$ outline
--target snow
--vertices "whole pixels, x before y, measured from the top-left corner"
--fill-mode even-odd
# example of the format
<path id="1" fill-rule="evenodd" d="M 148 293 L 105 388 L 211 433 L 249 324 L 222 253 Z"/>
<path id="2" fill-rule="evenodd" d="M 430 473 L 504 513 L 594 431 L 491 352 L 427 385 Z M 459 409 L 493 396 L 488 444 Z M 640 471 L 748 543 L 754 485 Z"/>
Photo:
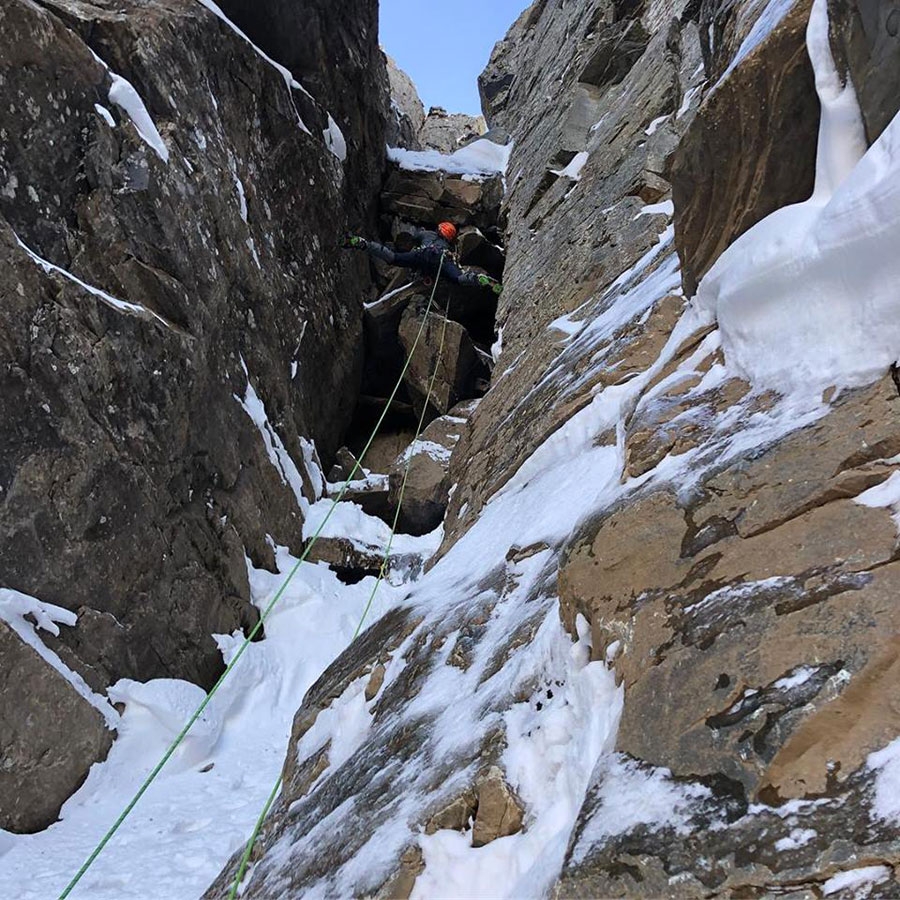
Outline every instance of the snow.
<path id="1" fill-rule="evenodd" d="M 369 303 L 363 303 L 365 309 L 372 309 L 376 307 L 411 287 L 414 282 L 410 282 L 399 287 L 384 294 L 376 300 Z"/>
<path id="2" fill-rule="evenodd" d="M 560 177 L 566 177 L 575 181 L 580 180 L 582 170 L 589 158 L 589 151 L 582 151 L 577 153 L 565 168 L 558 170 L 551 170 L 552 173 Z"/>
<path id="3" fill-rule="evenodd" d="M 346 161 L 347 157 L 347 145 L 342 131 L 329 113 L 328 116 L 328 128 L 323 132 L 327 148 L 342 162 Z"/>
<path id="4" fill-rule="evenodd" d="M 854 499 L 858 504 L 872 508 L 889 508 L 892 512 L 892 517 L 900 532 L 900 471 L 895 471 L 883 482 L 861 493 Z"/>
<path id="5" fill-rule="evenodd" d="M 622 690 L 616 687 L 612 673 L 601 662 L 590 662 L 589 627 L 583 618 L 579 623 L 582 638 L 574 645 L 560 630 L 557 622 L 545 620 L 532 647 L 538 671 L 566 673 L 545 686 L 539 707 L 534 700 L 514 705 L 505 715 L 507 743 L 502 759 L 508 780 L 525 803 L 529 814 L 525 832 L 497 840 L 482 848 L 471 847 L 471 832 L 440 831 L 420 839 L 426 865 L 424 873 L 418 878 L 411 898 L 516 898 L 545 896 L 555 879 L 596 760 L 611 747 L 622 705 Z"/>
<path id="6" fill-rule="evenodd" d="M 111 70 L 109 66 L 91 49 L 92 56 L 108 73 L 112 82 L 108 95 L 109 101 L 118 106 L 128 115 L 142 140 L 150 146 L 163 162 L 167 164 L 169 159 L 169 151 L 157 129 L 142 99 L 129 81 Z M 114 127 L 115 122 L 108 110 L 96 103 L 94 108 Z"/>
<path id="7" fill-rule="evenodd" d="M 420 438 L 412 442 L 403 453 L 400 458 L 404 462 L 408 462 L 415 456 L 421 454 L 425 454 L 437 462 L 443 464 L 449 462 L 452 453 L 451 449 L 431 440 L 424 440 Z M 449 438 L 454 444 L 458 441 L 458 435 L 453 435 Z"/>
<path id="8" fill-rule="evenodd" d="M 67 271 L 42 258 L 32 250 L 14 233 L 15 238 L 19 246 L 27 253 L 30 258 L 48 274 L 52 272 L 60 275 L 100 299 L 104 303 L 120 312 L 152 317 L 167 327 L 171 327 L 169 322 L 153 311 L 142 305 L 123 301 L 81 280 Z"/>
<path id="9" fill-rule="evenodd" d="M 491 357 L 494 363 L 496 364 L 500 358 L 503 350 L 503 326 L 500 326 L 497 331 L 495 339 L 491 346 L 490 351 Z"/>
<path id="10" fill-rule="evenodd" d="M 660 126 L 670 118 L 670 114 L 665 114 L 654 119 L 645 130 L 645 135 L 652 136 Z"/>
<path id="11" fill-rule="evenodd" d="M 303 565 L 267 620 L 265 641 L 249 644 L 232 679 L 227 680 L 181 746 L 71 896 L 99 900 L 178 900 L 203 894 L 230 854 L 243 845 L 281 769 L 294 715 L 306 690 L 350 640 L 375 581 L 371 577 L 348 587 L 323 565 Z M 125 805 L 204 693 L 188 682 L 160 679 L 144 685 L 122 680 L 110 690 L 110 696 L 127 702 L 108 761 L 93 766 L 83 787 L 64 805 L 60 822 L 33 836 L 0 833 L 0 876 L 6 895 L 21 900 L 42 900 L 59 894 Z M 248 567 L 253 601 L 262 610 L 296 562 L 285 548 L 277 548 L 277 574 Z M 382 616 L 407 590 L 382 584 L 373 604 L 372 619 Z M 244 637 L 239 633 L 216 637 L 226 662 L 231 659 Z M 343 723 L 353 718 L 343 710 Z"/>
<path id="12" fill-rule="evenodd" d="M 646 215 L 664 214 L 670 218 L 674 216 L 674 203 L 671 199 L 653 204 L 649 204 L 642 207 L 635 216 L 635 219 L 641 216 Z"/>
<path id="13" fill-rule="evenodd" d="M 326 538 L 346 538 L 356 547 L 362 550 L 384 552 L 390 541 L 392 554 L 419 553 L 428 556 L 435 552 L 443 536 L 442 526 L 421 537 L 397 533 L 391 540 L 391 527 L 381 520 L 364 512 L 359 503 L 344 501 L 335 504 L 331 498 L 324 498 L 309 507 L 303 523 L 303 538 L 308 541 L 316 534 Z"/>
<path id="14" fill-rule="evenodd" d="M 115 120 L 111 112 L 105 107 L 95 102 L 94 107 L 97 112 L 106 122 L 109 126 L 114 128 L 116 124 Z"/>
<path id="15" fill-rule="evenodd" d="M 775 843 L 775 849 L 780 852 L 797 849 L 807 844 L 817 837 L 817 833 L 814 829 L 794 828 L 787 837 L 778 839 Z"/>
<path id="16" fill-rule="evenodd" d="M 787 691 L 804 684 L 818 671 L 818 667 L 799 666 L 793 671 L 791 675 L 779 679 L 773 684 L 773 688 Z"/>
<path id="17" fill-rule="evenodd" d="M 297 89 L 312 99 L 309 93 L 287 68 L 275 61 L 261 50 L 258 46 L 251 41 L 248 36 L 231 21 L 213 0 L 198 0 L 202 5 L 216 16 L 252 48 L 255 53 L 279 73 L 284 81 L 300 128 L 308 134 L 312 134 L 303 121 L 294 103 L 292 91 Z"/>
<path id="18" fill-rule="evenodd" d="M 900 826 L 900 737 L 883 748 L 869 755 L 867 759 L 867 768 L 876 771 L 874 800 L 871 809 L 872 817 Z"/>
<path id="19" fill-rule="evenodd" d="M 663 768 L 646 768 L 624 757 L 612 756 L 604 761 L 597 774 L 596 810 L 585 826 L 572 851 L 572 862 L 577 865 L 584 861 L 593 845 L 611 836 L 626 833 L 639 825 L 651 826 L 655 830 L 670 826 L 678 833 L 683 833 L 688 822 L 690 807 L 699 800 L 711 796 L 711 791 L 703 785 L 671 781 L 671 772 Z"/>
<path id="20" fill-rule="evenodd" d="M 400 148 L 387 147 L 387 155 L 389 160 L 398 164 L 401 169 L 412 171 L 440 171 L 454 175 L 489 175 L 505 173 L 513 146 L 512 143 L 502 146 L 482 138 L 450 154 L 443 154 L 436 150 L 412 151 Z"/>
<path id="21" fill-rule="evenodd" d="M 734 57 L 720 78 L 709 93 L 712 94 L 737 68 L 777 27 L 794 6 L 795 0 L 770 0 L 743 41 Z"/>
<path id="22" fill-rule="evenodd" d="M 701 89 L 702 85 L 698 85 L 686 91 L 681 104 L 676 114 L 676 119 L 680 119 L 689 110 L 694 98 Z"/>
<path id="23" fill-rule="evenodd" d="M 875 865 L 856 868 L 838 874 L 828 879 L 822 886 L 823 896 L 829 896 L 840 891 L 855 891 L 854 896 L 864 897 L 869 895 L 868 888 L 891 877 L 893 873 L 890 867 L 883 865 Z"/>
<path id="24" fill-rule="evenodd" d="M 109 70 L 112 83 L 108 94 L 110 102 L 120 107 L 130 118 L 142 140 L 149 145 L 164 163 L 168 163 L 169 157 L 169 151 L 154 123 L 142 100 L 130 82 L 121 76 Z"/>
<path id="25" fill-rule="evenodd" d="M 270 462 L 278 472 L 283 484 L 290 487 L 295 497 L 299 509 L 305 513 L 310 505 L 304 493 L 304 484 L 303 479 L 297 467 L 274 428 L 270 422 L 264 405 L 252 385 L 246 365 L 241 358 L 241 363 L 247 378 L 247 387 L 243 398 L 233 395 L 254 423 L 262 436 Z"/>
<path id="26" fill-rule="evenodd" d="M 808 43 L 823 111 L 817 153 L 816 187 L 810 200 L 777 210 L 743 235 L 723 253 L 699 286 L 697 304 L 715 314 L 723 336 L 723 347 L 729 368 L 761 387 L 816 392 L 830 385 L 855 386 L 868 383 L 883 375 L 900 354 L 900 299 L 894 287 L 900 280 L 900 256 L 895 251 L 900 235 L 900 117 L 896 117 L 864 156 L 864 136 L 851 85 L 841 86 L 827 40 L 827 10 L 824 0 L 813 4 L 808 31 Z"/>
<path id="27" fill-rule="evenodd" d="M 119 722 L 119 715 L 106 699 L 93 691 L 81 676 L 64 664 L 57 654 L 47 647 L 37 634 L 38 628 L 55 636 L 60 636 L 59 623 L 73 628 L 77 622 L 76 614 L 57 606 L 42 601 L 12 589 L 0 588 L 0 618 L 49 665 L 59 673 L 73 688 L 82 697 L 102 714 L 109 728 L 115 729 Z M 35 624 L 28 620 L 26 616 L 33 617 Z"/>

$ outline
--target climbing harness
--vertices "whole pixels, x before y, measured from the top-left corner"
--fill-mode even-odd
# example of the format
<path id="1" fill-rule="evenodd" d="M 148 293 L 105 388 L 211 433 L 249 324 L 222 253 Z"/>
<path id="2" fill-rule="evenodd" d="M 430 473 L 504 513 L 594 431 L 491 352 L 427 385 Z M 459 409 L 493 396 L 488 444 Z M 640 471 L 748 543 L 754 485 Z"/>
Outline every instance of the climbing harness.
<path id="1" fill-rule="evenodd" d="M 222 684 L 234 669 L 244 652 L 253 641 L 312 549 L 347 490 L 375 439 L 402 384 L 420 340 L 424 332 L 436 291 L 436 280 L 420 326 L 398 379 L 368 440 L 323 520 L 254 626 L 241 644 L 232 660 L 140 786 L 135 794 L 59 896 L 59 900 L 66 900 L 129 815 L 180 745 L 192 727 L 203 713 Z M 234 898 L 253 845 L 249 842 L 230 896 Z M 280 786 L 280 779 L 273 790 L 251 838 L 253 842 Z M 364 618 L 374 597 L 374 590 L 364 611 Z M 437 274 L 443 263 L 443 252 Z M 386 565 L 386 559 L 382 566 L 382 574 Z M 398 519 L 395 515 L 394 528 Z"/>
<path id="2" fill-rule="evenodd" d="M 390 533 L 377 578 L 352 637 L 351 643 L 359 636 L 380 585 L 386 576 L 392 544 L 397 528 L 404 495 L 411 468 L 412 454 L 407 458 Z M 280 773 L 257 820 L 239 864 L 229 895 L 229 900 L 235 899 L 263 824 L 282 785 L 282 776 Z M 413 442 L 418 440 L 424 427 L 424 422 L 442 358 L 448 319 L 444 315 L 438 350 Z M 434 299 L 437 282 L 437 278 L 423 318 L 422 329 L 425 325 Z M 444 254 L 442 253 L 437 275 L 439 276 Z"/>

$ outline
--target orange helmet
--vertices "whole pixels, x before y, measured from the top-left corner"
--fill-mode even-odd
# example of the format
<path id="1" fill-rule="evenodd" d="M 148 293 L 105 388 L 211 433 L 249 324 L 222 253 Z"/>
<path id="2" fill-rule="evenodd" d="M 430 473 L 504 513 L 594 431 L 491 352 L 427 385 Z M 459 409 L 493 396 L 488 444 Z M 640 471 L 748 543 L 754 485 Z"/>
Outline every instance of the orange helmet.
<path id="1" fill-rule="evenodd" d="M 451 243 L 455 241 L 457 237 L 457 230 L 456 226 L 449 222 L 440 222 L 438 226 L 438 231 L 441 235 L 444 238 Z"/>

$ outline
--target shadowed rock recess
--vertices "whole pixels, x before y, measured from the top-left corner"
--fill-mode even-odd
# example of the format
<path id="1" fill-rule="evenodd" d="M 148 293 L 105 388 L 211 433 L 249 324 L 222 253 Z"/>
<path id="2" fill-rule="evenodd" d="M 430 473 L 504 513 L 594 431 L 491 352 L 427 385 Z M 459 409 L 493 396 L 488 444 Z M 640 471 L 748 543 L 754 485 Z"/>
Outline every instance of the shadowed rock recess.
<path id="1" fill-rule="evenodd" d="M 40 633 L 65 663 L 99 693 L 117 678 L 183 677 L 208 686 L 222 665 L 211 636 L 254 622 L 245 560 L 275 570 L 270 538 L 297 553 L 320 461 L 335 497 L 411 354 L 381 434 L 346 497 L 390 523 L 410 460 L 400 531 L 435 535 L 434 556 L 396 551 L 385 567 L 399 598 L 323 671 L 296 710 L 279 793 L 254 845 L 240 895 L 247 900 L 284 897 L 823 898 L 871 900 L 900 897 L 900 553 L 900 377 L 895 366 L 863 384 L 781 392 L 738 377 L 714 317 L 692 300 L 700 282 L 733 243 L 771 213 L 809 198 L 815 180 L 821 111 L 807 45 L 810 0 L 534 0 L 496 46 L 479 83 L 489 138 L 513 141 L 504 175 L 414 170 L 384 159 L 384 143 L 449 150 L 469 140 L 469 124 L 423 109 L 404 74 L 391 65 L 392 107 L 374 0 L 229 0 L 222 4 L 260 51 L 195 0 L 5 0 L 0 26 L 0 585 L 62 607 Z M 0 828 L 43 828 L 111 742 L 110 723 L 20 635 L 36 613 L 26 607 L 10 629 L 0 622 Z M 900 107 L 900 7 L 895 0 L 827 0 L 836 77 L 854 83 L 867 144 L 888 130 Z M 450 219 L 461 226 L 459 262 L 504 279 L 502 295 L 441 285 L 435 315 L 412 352 L 429 286 L 336 245 L 344 229 L 402 243 L 411 228 Z M 350 536 L 325 536 L 312 553 L 349 585 L 380 570 L 383 549 Z M 203 896 L 228 898 L 244 848 L 237 849 Z M 7 659 L 35 682 L 32 715 L 26 717 Z M 124 111 L 122 77 L 134 86 L 155 126 Z M 48 746 L 53 714 L 81 739 Z M 427 396 L 445 319 L 446 351 Z M 291 69 L 298 86 L 261 56 L 263 51 Z"/>

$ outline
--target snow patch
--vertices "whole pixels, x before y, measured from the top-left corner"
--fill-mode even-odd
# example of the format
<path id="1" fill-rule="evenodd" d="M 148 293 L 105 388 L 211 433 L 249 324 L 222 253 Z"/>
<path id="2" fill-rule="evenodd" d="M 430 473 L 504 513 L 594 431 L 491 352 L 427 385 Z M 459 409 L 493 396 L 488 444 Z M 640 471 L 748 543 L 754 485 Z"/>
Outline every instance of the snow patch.
<path id="1" fill-rule="evenodd" d="M 879 751 L 874 752 L 867 757 L 867 768 L 876 771 L 874 800 L 871 809 L 873 817 L 895 824 L 900 825 L 900 737 Z"/>
<path id="2" fill-rule="evenodd" d="M 575 181 L 579 181 L 581 176 L 581 172 L 588 160 L 589 156 L 589 151 L 582 151 L 577 153 L 565 168 L 557 170 L 551 170 L 552 173 L 560 177 L 566 177 Z"/>
<path id="3" fill-rule="evenodd" d="M 346 161 L 347 157 L 347 146 L 345 138 L 340 128 L 329 113 L 328 116 L 328 126 L 323 133 L 327 148 L 334 155 L 342 162 Z"/>
<path id="4" fill-rule="evenodd" d="M 862 897 L 869 893 L 867 889 L 874 885 L 886 880 L 892 876 L 892 869 L 884 865 L 877 865 L 857 868 L 842 872 L 825 881 L 821 888 L 825 897 L 842 891 L 854 891 L 854 897 Z"/>
<path id="5" fill-rule="evenodd" d="M 95 103 L 94 107 L 96 111 L 112 129 L 117 125 L 111 112 L 105 107 L 100 104 Z"/>
<path id="6" fill-rule="evenodd" d="M 669 826 L 678 834 L 687 833 L 690 808 L 697 801 L 711 796 L 711 791 L 703 785 L 679 783 L 672 780 L 668 769 L 640 767 L 635 761 L 613 755 L 602 762 L 598 774 L 596 790 L 595 812 L 588 821 L 576 842 L 571 855 L 572 861 L 576 866 L 584 861 L 593 847 L 610 837 L 628 832 L 639 825 L 646 825 L 656 831 Z"/>
<path id="7" fill-rule="evenodd" d="M 786 392 L 793 390 L 820 391 L 829 385 L 856 386 L 876 380 L 900 356 L 900 299 L 895 288 L 900 279 L 900 256 L 895 252 L 900 238 L 900 116 L 896 117 L 864 156 L 864 135 L 852 85 L 842 85 L 830 54 L 826 0 L 815 0 L 806 37 L 822 107 L 815 190 L 810 200 L 779 209 L 745 233 L 723 253 L 700 284 L 696 302 L 700 307 L 714 312 L 721 328 L 726 359 L 730 368 L 758 385 Z"/>
<path id="8" fill-rule="evenodd" d="M 67 271 L 42 258 L 28 247 L 14 232 L 14 236 L 19 246 L 27 253 L 30 258 L 48 274 L 52 272 L 60 275 L 95 296 L 108 305 L 120 312 L 152 317 L 167 327 L 172 327 L 168 321 L 153 311 L 142 305 L 123 301 L 81 280 Z"/>
<path id="9" fill-rule="evenodd" d="M 491 175 L 505 173 L 509 160 L 513 144 L 499 145 L 482 138 L 450 154 L 443 154 L 436 150 L 412 151 L 400 148 L 387 148 L 388 159 L 407 171 L 440 171 L 454 175 Z"/>
<path id="10" fill-rule="evenodd" d="M 817 832 L 812 829 L 794 828 L 787 837 L 782 838 L 776 841 L 775 845 L 775 849 L 780 852 L 797 849 L 809 843 L 817 837 Z"/>
<path id="11" fill-rule="evenodd" d="M 246 365 L 241 357 L 241 364 L 247 378 L 247 387 L 243 398 L 233 395 L 238 402 L 254 423 L 262 436 L 269 459 L 278 472 L 283 484 L 291 488 L 301 512 L 306 513 L 310 505 L 304 494 L 302 477 L 294 462 L 274 428 L 270 422 L 264 405 L 252 385 Z"/>
<path id="12" fill-rule="evenodd" d="M 115 729 L 119 723 L 119 715 L 106 699 L 92 690 L 81 676 L 65 665 L 56 653 L 49 649 L 37 634 L 38 628 L 58 637 L 60 633 L 59 623 L 73 628 L 78 623 L 76 614 L 55 605 L 43 602 L 35 598 L 12 589 L 0 588 L 0 618 L 49 665 L 59 673 L 73 688 L 76 692 L 101 713 L 110 729 Z M 26 616 L 33 617 L 35 624 L 28 620 Z"/>

